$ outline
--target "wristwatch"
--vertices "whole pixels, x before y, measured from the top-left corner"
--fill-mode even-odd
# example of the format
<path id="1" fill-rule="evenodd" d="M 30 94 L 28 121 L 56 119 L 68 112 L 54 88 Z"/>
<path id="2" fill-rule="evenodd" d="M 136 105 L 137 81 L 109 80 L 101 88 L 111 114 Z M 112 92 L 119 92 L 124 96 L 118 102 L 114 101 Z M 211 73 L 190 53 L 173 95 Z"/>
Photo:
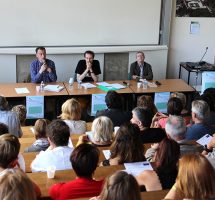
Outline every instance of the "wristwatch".
<path id="1" fill-rule="evenodd" d="M 204 151 L 208 152 L 209 153 L 213 151 L 213 149 L 208 149 L 206 144 L 205 146 L 204 144 Z"/>

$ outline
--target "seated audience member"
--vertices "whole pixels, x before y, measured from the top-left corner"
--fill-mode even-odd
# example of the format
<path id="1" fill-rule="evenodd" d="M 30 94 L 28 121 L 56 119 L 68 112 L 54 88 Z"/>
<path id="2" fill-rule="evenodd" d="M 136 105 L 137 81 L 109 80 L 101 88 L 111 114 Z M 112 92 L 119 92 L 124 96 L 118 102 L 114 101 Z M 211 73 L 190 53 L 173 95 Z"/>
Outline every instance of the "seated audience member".
<path id="1" fill-rule="evenodd" d="M 18 114 L 14 112 L 9 110 L 8 102 L 7 101 L 5 97 L 1 96 L 0 97 L 0 122 L 1 122 L 7 125 L 9 129 L 9 133 L 10 133 L 18 137 L 21 137 L 23 133 L 22 132 L 19 119 L 17 115 Z"/>
<path id="2" fill-rule="evenodd" d="M 145 56 L 143 52 L 137 52 L 136 55 L 136 60 L 135 62 L 131 64 L 130 69 L 130 75 L 132 79 L 136 79 L 139 78 L 143 79 L 152 80 L 153 78 L 153 74 L 151 65 L 145 62 L 144 63 L 145 57 Z"/>
<path id="3" fill-rule="evenodd" d="M 112 175 L 107 178 L 101 193 L 100 196 L 89 199 L 91 200 L 141 200 L 140 190 L 137 182 L 133 176 L 124 171 L 117 171 Z"/>
<path id="4" fill-rule="evenodd" d="M 215 134 L 213 134 L 213 136 L 209 143 L 204 147 L 204 152 L 203 150 L 202 154 L 205 155 L 213 166 L 215 169 Z"/>
<path id="5" fill-rule="evenodd" d="M 210 111 L 208 104 L 204 101 L 200 100 L 196 100 L 192 102 L 192 120 L 194 123 L 193 125 L 187 128 L 186 137 L 187 140 L 197 140 L 199 139 L 206 134 L 210 134 L 211 136 L 213 133 L 213 128 L 206 124 L 206 120 L 209 115 Z"/>
<path id="6" fill-rule="evenodd" d="M 20 145 L 19 141 L 17 137 L 11 134 L 4 134 L 0 136 L 0 181 L 2 177 L 3 178 L 4 175 L 13 170 L 13 168 L 18 168 L 22 169 L 21 165 L 24 165 L 25 167 L 25 163 L 20 163 L 20 154 L 19 156 Z M 34 189 L 38 197 L 41 196 L 41 193 L 39 188 L 32 182 L 34 185 Z M 16 188 L 14 184 L 12 188 Z M 22 157 L 23 161 L 25 160 Z M 4 189 L 1 187 L 0 187 L 0 188 Z M 15 170 L 14 173 L 16 172 Z"/>
<path id="7" fill-rule="evenodd" d="M 99 61 L 98 60 L 94 60 L 94 56 L 95 56 L 93 51 L 86 51 L 84 54 L 84 60 L 80 60 L 77 65 L 75 72 L 77 75 L 77 81 L 80 82 L 97 82 L 99 77 L 99 74 L 101 74 L 100 65 Z"/>
<path id="8" fill-rule="evenodd" d="M 158 111 L 155 105 L 151 96 L 145 95 L 141 95 L 143 96 L 139 96 L 137 99 L 137 107 L 142 107 L 142 108 L 150 110 L 153 116 L 158 112 Z"/>
<path id="9" fill-rule="evenodd" d="M 101 116 L 105 116 L 111 119 L 114 127 L 117 126 L 122 126 L 120 125 L 126 122 L 129 122 L 131 118 L 131 112 L 126 112 L 122 110 L 122 99 L 120 94 L 115 91 L 108 91 L 105 97 L 105 101 L 108 108 L 108 109 L 103 110 L 99 111 L 97 111 L 96 116 L 97 117 Z"/>
<path id="10" fill-rule="evenodd" d="M 178 199 L 183 199 L 204 200 L 215 199 L 215 192 L 214 188 L 215 184 L 215 171 L 212 166 L 206 158 L 202 155 L 201 154 L 197 155 L 193 154 L 195 155 L 186 155 L 182 157 L 179 161 L 179 170 L 176 182 L 172 188 L 166 196 L 165 199 L 169 199 L 173 200 Z"/>
<path id="11" fill-rule="evenodd" d="M 182 156 L 186 154 L 193 154 L 198 152 L 201 153 L 203 149 L 201 145 L 195 144 L 190 142 L 186 140 L 186 127 L 183 118 L 179 116 L 170 116 L 167 121 L 165 128 L 167 136 L 174 140 L 180 145 L 180 149 L 181 155 Z"/>
<path id="12" fill-rule="evenodd" d="M 135 125 L 128 123 L 126 124 L 121 125 L 117 132 L 115 139 L 112 144 L 110 148 L 110 159 L 106 160 L 103 161 L 100 165 L 102 166 L 117 165 L 125 163 L 145 161 L 144 152 L 144 147 L 141 141 L 139 128 Z"/>
<path id="13" fill-rule="evenodd" d="M 14 106 L 12 109 L 13 112 L 16 112 L 19 118 L 21 126 L 25 126 L 26 116 L 27 111 L 25 106 L 23 105 L 16 105 L 18 106 Z"/>
<path id="14" fill-rule="evenodd" d="M 141 187 L 141 191 L 147 191 L 160 190 L 169 189 L 174 185 L 176 177 L 178 172 L 177 168 L 177 164 L 179 159 L 180 153 L 180 148 L 178 144 L 173 140 L 166 138 L 159 143 L 155 156 L 154 154 L 154 156 L 153 160 L 154 164 L 154 170 L 146 170 L 136 177 L 136 178 L 138 182 Z"/>
<path id="15" fill-rule="evenodd" d="M 8 126 L 5 124 L 0 122 L 0 135 L 2 135 L 6 133 L 9 133 Z"/>
<path id="16" fill-rule="evenodd" d="M 55 64 L 53 61 L 46 58 L 46 51 L 45 47 L 37 47 L 35 51 L 36 51 L 36 55 L 37 59 L 33 61 L 30 65 L 31 81 L 33 83 L 41 83 L 41 81 L 45 82 L 43 83 L 56 82 L 57 78 L 56 70 L 55 68 Z"/>
<path id="17" fill-rule="evenodd" d="M 49 146 L 49 142 L 46 136 L 46 129 L 49 122 L 45 119 L 39 119 L 35 122 L 34 129 L 34 133 L 36 141 L 29 147 L 28 147 L 23 151 L 26 152 L 34 152 L 45 151 Z"/>
<path id="18" fill-rule="evenodd" d="M 33 184 L 26 174 L 20 170 L 16 169 L 10 169 L 1 176 L 0 181 L 0 199 L 3 200 L 36 200 L 35 185 L 33 185 Z M 40 192 L 41 191 L 37 188 L 38 191 Z"/>
<path id="19" fill-rule="evenodd" d="M 99 181 L 96 181 L 93 177 L 94 172 L 96 169 L 98 164 L 99 158 L 99 150 L 94 145 L 86 144 L 82 144 L 77 147 L 74 150 L 71 155 L 70 160 L 73 168 L 77 176 L 77 178 L 69 182 L 65 183 L 58 183 L 52 186 L 49 191 L 49 195 L 50 195 L 52 199 L 62 200 L 66 199 L 70 199 L 87 197 L 91 197 L 99 194 L 101 191 L 103 183 L 103 180 Z"/>
<path id="20" fill-rule="evenodd" d="M 169 115 L 164 115 L 163 113 L 159 113 L 159 112 L 154 116 L 153 121 L 153 122 L 157 120 L 158 120 L 158 123 L 159 127 L 163 128 L 164 130 L 166 123 L 167 119 L 168 121 L 168 116 L 174 115 L 179 116 L 181 116 L 181 112 L 183 108 L 183 106 L 181 100 L 179 98 L 173 97 L 168 100 L 167 107 L 167 114 Z"/>
<path id="21" fill-rule="evenodd" d="M 60 116 L 61 119 L 69 126 L 70 130 L 70 134 L 82 134 L 86 132 L 86 122 L 81 120 L 81 106 L 79 102 L 76 99 L 72 98 L 68 100 L 63 104 L 61 109 L 62 113 Z"/>
<path id="22" fill-rule="evenodd" d="M 140 129 L 141 139 L 143 143 L 146 143 L 159 142 L 164 138 L 166 137 L 166 134 L 164 130 L 160 128 L 150 128 L 151 123 L 152 119 L 152 115 L 150 111 L 141 107 L 137 107 L 132 110 L 132 116 L 131 123 L 138 125 L 139 129 Z"/>
<path id="23" fill-rule="evenodd" d="M 213 96 L 211 94 L 205 93 L 206 94 L 202 94 L 198 99 L 195 100 L 202 100 L 206 102 L 208 104 L 210 111 L 209 115 L 206 117 L 205 121 L 208 125 L 213 126 L 215 126 L 215 109 Z"/>
<path id="24" fill-rule="evenodd" d="M 91 142 L 93 144 L 99 147 L 100 146 L 110 146 L 112 142 L 113 138 L 113 124 L 111 120 L 108 117 L 102 116 L 95 119 L 92 124 L 92 134 L 91 136 L 83 135 L 79 137 L 78 145 L 81 143 Z"/>
<path id="25" fill-rule="evenodd" d="M 57 171 L 58 170 L 70 169 L 72 168 L 71 164 L 69 160 L 70 155 L 73 149 L 69 147 L 68 148 L 68 144 L 70 136 L 69 128 L 64 121 L 60 120 L 54 120 L 48 125 L 47 130 L 47 135 L 50 145 L 50 147 L 45 151 L 41 151 L 36 157 L 31 164 L 31 166 L 32 172 L 43 171 L 47 171 L 47 167 L 50 166 L 55 166 Z"/>

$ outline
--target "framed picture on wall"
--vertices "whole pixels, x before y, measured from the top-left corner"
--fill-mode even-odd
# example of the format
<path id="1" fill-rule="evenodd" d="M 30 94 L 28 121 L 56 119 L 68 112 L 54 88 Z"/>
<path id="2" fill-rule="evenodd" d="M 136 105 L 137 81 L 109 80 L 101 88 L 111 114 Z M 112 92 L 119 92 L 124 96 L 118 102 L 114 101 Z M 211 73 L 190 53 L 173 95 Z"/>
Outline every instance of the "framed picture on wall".
<path id="1" fill-rule="evenodd" d="M 213 0 L 176 0 L 176 17 L 215 17 L 215 1 Z"/>

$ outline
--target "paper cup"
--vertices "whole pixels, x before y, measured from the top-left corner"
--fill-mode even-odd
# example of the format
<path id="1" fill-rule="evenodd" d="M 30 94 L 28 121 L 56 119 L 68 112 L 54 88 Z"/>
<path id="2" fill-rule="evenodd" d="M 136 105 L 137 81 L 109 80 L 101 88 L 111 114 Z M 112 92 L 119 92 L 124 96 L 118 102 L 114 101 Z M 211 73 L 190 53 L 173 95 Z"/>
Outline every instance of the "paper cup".
<path id="1" fill-rule="evenodd" d="M 141 82 L 137 82 L 137 88 L 141 88 L 142 84 Z"/>
<path id="2" fill-rule="evenodd" d="M 48 166 L 47 169 L 47 178 L 51 179 L 54 178 L 55 174 L 56 168 L 55 166 Z"/>

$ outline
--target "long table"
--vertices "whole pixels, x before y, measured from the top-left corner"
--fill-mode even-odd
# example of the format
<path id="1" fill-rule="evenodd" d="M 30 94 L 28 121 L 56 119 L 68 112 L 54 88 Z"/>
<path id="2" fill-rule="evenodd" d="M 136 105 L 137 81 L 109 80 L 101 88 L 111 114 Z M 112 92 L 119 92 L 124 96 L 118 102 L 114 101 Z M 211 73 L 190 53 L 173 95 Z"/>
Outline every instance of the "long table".
<path id="1" fill-rule="evenodd" d="M 89 89 L 82 88 L 78 88 L 78 84 L 76 81 L 71 88 L 68 83 L 62 82 L 63 83 L 56 82 L 58 83 L 49 83 L 52 84 L 59 85 L 65 88 L 59 92 L 51 92 L 49 91 L 37 92 L 36 87 L 40 84 L 28 83 L 22 83 L 4 84 L 0 84 L 0 94 L 8 98 L 12 101 L 12 105 L 16 105 L 21 103 L 26 104 L 25 97 L 28 96 L 45 96 L 45 113 L 46 113 L 45 117 L 49 119 L 53 119 L 57 117 L 60 113 L 60 108 L 63 102 L 67 99 L 73 97 L 80 98 L 78 97 L 86 98 L 90 99 L 92 94 L 96 94 L 107 93 L 97 87 Z M 108 83 L 116 83 L 123 84 L 123 82 L 128 83 L 127 87 L 123 89 L 117 90 L 117 92 L 122 94 L 124 98 L 127 102 L 127 109 L 130 110 L 136 105 L 135 98 L 132 98 L 136 95 L 145 94 L 152 94 L 158 92 L 180 92 L 191 93 L 196 90 L 190 86 L 180 79 L 166 79 L 158 81 L 162 84 L 159 86 L 145 89 L 141 88 L 137 88 L 137 82 L 134 80 L 129 80 L 121 81 L 123 80 L 115 81 L 105 81 Z M 26 93 L 18 94 L 16 93 L 15 88 L 27 88 L 30 93 Z M 50 114 L 50 109 L 53 111 Z M 21 98 L 21 102 L 20 101 Z"/>

